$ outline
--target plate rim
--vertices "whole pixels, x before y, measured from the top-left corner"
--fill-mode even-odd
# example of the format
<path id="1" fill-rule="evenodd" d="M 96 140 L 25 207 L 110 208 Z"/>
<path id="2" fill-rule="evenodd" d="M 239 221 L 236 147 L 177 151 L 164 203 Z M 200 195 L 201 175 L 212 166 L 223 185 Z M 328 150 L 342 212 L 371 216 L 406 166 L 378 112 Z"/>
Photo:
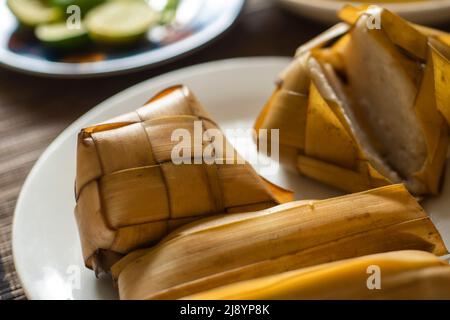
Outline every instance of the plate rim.
<path id="1" fill-rule="evenodd" d="M 433 25 L 444 23 L 450 19 L 450 0 L 441 0 L 437 1 L 412 2 L 404 3 L 378 3 L 378 5 L 394 12 L 408 19 L 420 24 Z M 299 15 L 305 16 L 317 21 L 328 24 L 336 23 L 341 20 L 337 17 L 337 13 L 344 5 L 357 5 L 362 3 L 355 1 L 316 0 L 312 1 L 308 0 L 277 0 L 281 5 Z"/>
<path id="2" fill-rule="evenodd" d="M 415 12 L 422 10 L 436 10 L 441 9 L 444 5 L 448 8 L 450 8 L 450 0 L 440 0 L 438 1 L 428 1 L 420 2 L 422 1 L 414 2 L 414 1 L 403 3 L 377 3 L 375 4 L 386 8 L 392 10 L 403 13 L 408 13 Z M 312 1 L 308 0 L 281 0 L 281 2 L 286 2 L 288 3 L 305 5 L 312 8 L 318 8 L 326 10 L 338 10 L 344 6 L 348 4 L 352 5 L 363 4 L 357 1 L 353 1 L 337 2 L 333 0 L 316 0 Z"/>
<path id="3" fill-rule="evenodd" d="M 110 61 L 111 63 L 106 66 L 95 68 L 98 62 L 78 63 L 72 64 L 60 62 L 44 61 L 46 60 L 39 61 L 34 58 L 22 55 L 0 48 L 0 66 L 13 71 L 35 76 L 51 78 L 64 78 L 73 79 L 92 78 L 110 76 L 134 72 L 163 65 L 191 55 L 219 39 L 236 24 L 242 14 L 248 0 L 236 0 L 235 5 L 231 9 L 224 21 L 219 20 L 193 36 L 174 43 L 160 49 L 160 57 L 152 59 L 155 61 L 145 62 L 152 54 L 152 50 L 137 54 L 130 57 L 115 59 Z M 137 61 L 131 61 L 119 67 L 113 65 L 119 61 L 122 63 L 132 59 L 140 59 Z M 72 67 L 78 67 L 79 71 L 74 72 Z M 32 69 L 23 66 L 33 65 Z M 6 2 L 2 5 L 6 6 Z M 94 65 L 94 69 L 90 70 Z"/>
<path id="4" fill-rule="evenodd" d="M 208 74 L 213 67 L 215 71 L 235 69 L 252 64 L 255 66 L 261 66 L 273 64 L 286 65 L 293 59 L 291 57 L 275 56 L 258 56 L 256 57 L 249 57 L 233 58 L 202 63 L 171 71 L 160 75 L 156 77 L 150 78 L 118 92 L 98 104 L 78 118 L 63 130 L 47 147 L 39 157 L 28 174 L 21 188 L 16 204 L 13 215 L 11 238 L 11 247 L 14 267 L 19 281 L 25 294 L 28 299 L 36 299 L 28 288 L 28 282 L 24 280 L 26 278 L 25 273 L 22 269 L 23 264 L 18 261 L 18 252 L 20 251 L 17 238 L 20 212 L 24 212 L 25 195 L 36 175 L 49 156 L 58 149 L 60 145 L 82 126 L 81 124 L 94 117 L 102 113 L 104 108 L 108 105 L 116 104 L 120 101 L 126 100 L 152 85 L 158 83 L 170 82 L 174 79 L 179 78 L 182 73 L 186 78 L 200 74 Z"/>

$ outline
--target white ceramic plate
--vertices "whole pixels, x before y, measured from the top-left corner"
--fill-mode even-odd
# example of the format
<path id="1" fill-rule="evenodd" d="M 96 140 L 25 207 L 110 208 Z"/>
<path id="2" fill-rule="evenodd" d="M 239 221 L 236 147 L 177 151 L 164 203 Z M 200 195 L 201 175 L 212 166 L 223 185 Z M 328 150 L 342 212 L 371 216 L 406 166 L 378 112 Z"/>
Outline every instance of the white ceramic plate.
<path id="1" fill-rule="evenodd" d="M 27 295 L 30 299 L 99 299 L 116 298 L 117 294 L 109 278 L 97 280 L 91 271 L 84 268 L 76 225 L 73 214 L 74 202 L 73 184 L 75 173 L 75 153 L 77 132 L 82 128 L 138 108 L 154 94 L 167 86 L 183 83 L 192 88 L 203 104 L 223 128 L 251 129 L 256 116 L 273 90 L 273 81 L 279 72 L 288 64 L 289 60 L 284 58 L 246 58 L 209 63 L 180 70 L 147 81 L 131 88 L 109 99 L 86 114 L 67 129 L 55 140 L 38 161 L 29 176 L 22 190 L 16 209 L 13 230 L 13 250 L 17 271 Z M 300 176 L 296 173 L 281 170 L 276 175 L 266 176 L 269 180 L 295 190 L 297 199 L 319 199 L 339 195 L 337 191 Z M 427 203 L 426 207 L 443 235 L 448 245 L 450 245 L 450 215 L 447 211 L 450 206 L 450 182 L 445 186 L 443 195 Z M 237 145 L 238 150 L 242 151 L 243 145 Z M 447 172 L 447 181 L 450 181 L 450 172 Z M 80 272 L 80 282 L 76 279 Z"/>
<path id="2" fill-rule="evenodd" d="M 408 20 L 424 24 L 436 24 L 446 22 L 450 22 L 450 0 L 428 0 L 430 1 L 419 2 L 397 3 L 393 4 L 385 3 L 380 4 L 380 5 L 398 13 Z M 333 23 L 338 22 L 337 13 L 346 2 L 334 0 L 279 0 L 283 5 L 294 12 L 312 19 L 328 23 Z M 358 1 L 347 1 L 347 3 L 355 4 Z"/>

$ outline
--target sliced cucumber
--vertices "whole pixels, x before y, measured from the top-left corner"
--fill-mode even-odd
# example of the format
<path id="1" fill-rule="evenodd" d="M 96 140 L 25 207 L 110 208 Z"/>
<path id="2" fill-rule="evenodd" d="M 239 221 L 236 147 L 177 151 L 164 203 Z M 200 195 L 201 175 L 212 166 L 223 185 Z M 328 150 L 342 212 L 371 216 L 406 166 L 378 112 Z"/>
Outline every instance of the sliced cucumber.
<path id="1" fill-rule="evenodd" d="M 36 37 L 42 42 L 47 45 L 53 48 L 62 49 L 72 49 L 80 47 L 86 44 L 89 40 L 85 27 L 82 25 L 80 29 L 69 29 L 65 23 L 55 23 L 53 24 L 41 25 L 36 28 L 35 33 Z"/>
<path id="2" fill-rule="evenodd" d="M 145 1 L 134 0 L 128 1 L 111 1 L 101 5 L 91 10 L 86 17 L 86 26 L 90 36 L 94 40 L 102 43 L 113 44 L 125 44 L 136 41 L 143 37 L 149 29 L 159 21 L 159 14 L 150 7 Z"/>
<path id="3" fill-rule="evenodd" d="M 104 2 L 106 0 L 49 0 L 51 5 L 62 8 L 65 11 L 69 6 L 74 5 L 78 6 L 81 10 L 81 14 L 84 16 L 88 11 L 96 6 L 97 6 Z"/>
<path id="4" fill-rule="evenodd" d="M 45 1 L 41 0 L 7 0 L 8 6 L 13 13 L 21 23 L 27 26 L 33 27 L 42 24 L 50 23 L 58 21 L 64 19 L 64 11 L 60 8 L 54 7 L 47 5 Z"/>

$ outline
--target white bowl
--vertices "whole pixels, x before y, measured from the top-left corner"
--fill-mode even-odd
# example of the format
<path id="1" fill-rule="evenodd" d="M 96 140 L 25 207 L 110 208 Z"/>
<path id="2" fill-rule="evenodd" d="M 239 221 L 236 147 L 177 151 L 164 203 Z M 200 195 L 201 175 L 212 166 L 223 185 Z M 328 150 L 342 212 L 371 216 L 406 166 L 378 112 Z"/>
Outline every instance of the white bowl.
<path id="1" fill-rule="evenodd" d="M 379 5 L 399 14 L 410 21 L 423 24 L 437 24 L 446 22 L 450 22 L 450 0 L 428 0 L 430 1 L 419 2 L 397 3 L 383 3 Z M 279 0 L 283 6 L 300 15 L 316 20 L 327 23 L 335 23 L 339 20 L 336 13 L 346 4 L 350 4 L 357 5 L 358 3 L 354 1 L 348 1 L 346 2 L 334 0 Z"/>

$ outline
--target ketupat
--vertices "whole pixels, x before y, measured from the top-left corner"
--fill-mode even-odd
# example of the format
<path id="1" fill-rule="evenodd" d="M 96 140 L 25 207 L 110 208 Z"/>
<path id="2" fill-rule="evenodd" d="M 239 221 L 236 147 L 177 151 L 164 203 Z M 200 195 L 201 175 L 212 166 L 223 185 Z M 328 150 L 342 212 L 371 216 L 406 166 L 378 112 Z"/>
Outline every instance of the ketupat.
<path id="1" fill-rule="evenodd" d="M 171 153 L 177 142 L 171 140 L 172 131 L 183 128 L 193 134 L 195 123 L 202 121 L 200 129 L 202 135 L 209 129 L 218 128 L 193 95 L 186 87 L 178 86 L 163 91 L 142 108 L 99 125 L 83 129 L 78 136 L 76 191 L 77 206 L 75 210 L 86 266 L 98 272 L 109 270 L 110 265 L 132 250 L 152 245 L 174 228 L 206 216 L 223 213 L 253 211 L 274 206 L 292 199 L 291 193 L 273 185 L 259 177 L 249 164 L 239 161 L 239 155 L 234 151 L 232 158 L 219 159 L 220 151 L 226 155 L 233 148 L 226 142 L 221 146 L 216 146 L 213 164 L 197 164 L 173 164 Z M 198 148 L 202 153 L 209 143 L 193 139 L 193 149 Z M 227 160 L 221 165 L 220 160 Z"/>
<path id="2" fill-rule="evenodd" d="M 261 113 L 255 125 L 256 129 L 280 129 L 281 154 L 297 167 L 300 173 L 348 192 L 355 192 L 394 183 L 404 182 L 410 191 L 416 195 L 438 194 L 449 142 L 450 102 L 450 61 L 449 34 L 410 24 L 387 10 L 374 6 L 364 6 L 357 8 L 347 6 L 339 14 L 346 23 L 337 26 L 311 42 L 299 48 L 296 58 L 282 74 L 277 89 Z"/>
<path id="3" fill-rule="evenodd" d="M 432 254 L 420 251 L 399 251 L 366 256 L 292 271 L 272 276 L 236 283 L 209 291 L 186 297 L 191 300 L 289 300 L 312 299 L 366 299 L 419 299 L 423 300 L 450 299 L 450 265 Z M 375 276 L 372 280 L 371 273 Z"/>
<path id="4" fill-rule="evenodd" d="M 448 253 L 438 232 L 421 207 L 403 185 L 394 185 L 360 193 L 327 200 L 294 202 L 258 212 L 215 217 L 188 225 L 172 233 L 153 248 L 134 252 L 124 258 L 112 267 L 113 278 L 117 279 L 121 299 L 177 299 L 232 283 L 339 260 L 388 251 L 405 250 L 416 250 L 427 251 L 439 256 Z"/>

